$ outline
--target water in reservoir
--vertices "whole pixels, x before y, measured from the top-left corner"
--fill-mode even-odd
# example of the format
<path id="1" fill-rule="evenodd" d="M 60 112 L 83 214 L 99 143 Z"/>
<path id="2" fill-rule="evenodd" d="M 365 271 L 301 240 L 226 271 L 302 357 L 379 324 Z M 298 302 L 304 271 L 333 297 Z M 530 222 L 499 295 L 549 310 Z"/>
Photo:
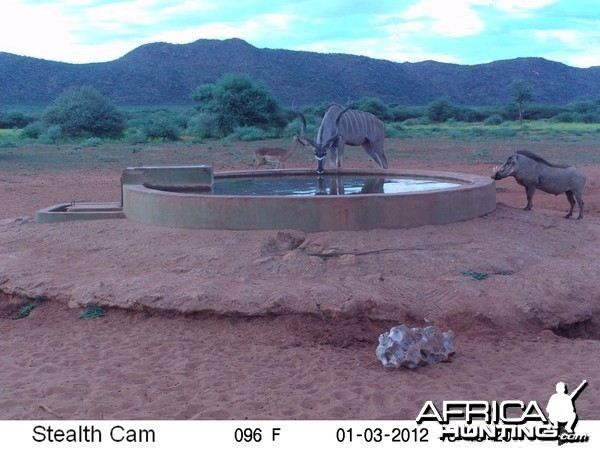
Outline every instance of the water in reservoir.
<path id="1" fill-rule="evenodd" d="M 461 184 L 427 178 L 383 178 L 379 176 L 355 175 L 335 175 L 313 176 L 304 175 L 300 176 L 264 176 L 214 179 L 213 194 L 217 195 L 260 196 L 299 196 L 332 195 L 377 194 L 396 194 L 422 191 L 446 189 L 456 187 Z"/>

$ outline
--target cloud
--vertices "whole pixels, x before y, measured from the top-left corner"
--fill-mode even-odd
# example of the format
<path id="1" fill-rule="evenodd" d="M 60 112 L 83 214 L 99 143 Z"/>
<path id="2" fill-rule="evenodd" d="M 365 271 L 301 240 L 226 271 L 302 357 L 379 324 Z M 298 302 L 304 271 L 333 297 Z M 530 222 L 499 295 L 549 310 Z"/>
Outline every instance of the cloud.
<path id="1" fill-rule="evenodd" d="M 421 0 L 411 5 L 403 12 L 395 16 L 403 22 L 396 25 L 396 29 L 401 32 L 410 30 L 415 31 L 421 31 L 428 30 L 436 34 L 448 37 L 459 37 L 477 34 L 483 31 L 485 24 L 478 14 L 472 7 L 472 1 L 468 0 L 455 0 L 440 2 L 436 0 Z"/>
<path id="2" fill-rule="evenodd" d="M 509 12 L 513 12 L 520 13 L 531 10 L 536 9 L 542 8 L 557 2 L 560 0 L 526 0 L 528 1 L 520 0 L 492 0 L 486 3 L 488 3 L 498 9 Z"/>
<path id="3" fill-rule="evenodd" d="M 61 8 L 57 5 L 50 3 L 34 4 L 24 3 L 18 0 L 3 0 L 2 9 L 2 23 L 0 27 L 0 41 L 2 45 L 1 51 L 49 59 L 57 57 L 61 54 L 64 48 L 71 46 L 75 43 L 75 38 L 70 34 L 71 23 L 63 14 Z"/>
<path id="4" fill-rule="evenodd" d="M 555 60 L 562 61 L 570 65 L 580 67 L 600 66 L 600 54 L 595 51 L 590 51 L 590 49 L 596 49 L 600 47 L 600 21 L 586 21 L 584 30 L 583 28 L 576 29 L 572 28 L 558 29 L 530 30 L 528 34 L 534 36 L 541 44 L 545 45 L 549 50 L 544 52 L 544 57 Z M 583 25 L 580 22 L 578 26 Z"/>

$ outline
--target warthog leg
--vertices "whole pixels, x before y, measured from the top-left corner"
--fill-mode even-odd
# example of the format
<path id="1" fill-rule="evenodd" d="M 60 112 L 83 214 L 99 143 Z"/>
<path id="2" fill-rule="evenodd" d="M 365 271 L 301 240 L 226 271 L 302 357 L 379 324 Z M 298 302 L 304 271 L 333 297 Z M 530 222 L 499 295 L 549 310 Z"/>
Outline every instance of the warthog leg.
<path id="1" fill-rule="evenodd" d="M 535 186 L 527 186 L 526 188 L 527 202 L 527 206 L 523 210 L 527 211 L 531 210 L 533 206 L 532 201 L 532 199 L 536 189 Z"/>
<path id="2" fill-rule="evenodd" d="M 584 203 L 582 198 L 580 195 L 576 195 L 577 202 L 579 207 L 579 211 L 578 220 L 583 219 L 583 213 Z"/>
<path id="3" fill-rule="evenodd" d="M 573 213 L 576 200 L 579 208 L 579 214 L 577 218 L 579 220 L 583 218 L 583 210 L 584 204 L 583 200 L 580 195 L 578 195 L 571 190 L 566 191 L 566 195 L 570 204 L 570 209 L 568 213 L 564 218 L 570 218 Z"/>
<path id="4" fill-rule="evenodd" d="M 572 216 L 574 209 L 575 203 L 576 203 L 573 192 L 571 191 L 566 191 L 566 195 L 570 205 L 570 209 L 568 213 L 563 217 L 568 218 L 570 218 Z"/>
<path id="5" fill-rule="evenodd" d="M 577 199 L 577 204 L 579 207 L 579 216 L 577 216 L 577 219 L 583 219 L 583 198 L 577 192 L 573 191 L 567 191 L 566 194 L 570 204 L 571 204 L 571 208 L 566 216 L 567 219 L 573 215 L 573 209 L 575 209 L 575 199 Z"/>

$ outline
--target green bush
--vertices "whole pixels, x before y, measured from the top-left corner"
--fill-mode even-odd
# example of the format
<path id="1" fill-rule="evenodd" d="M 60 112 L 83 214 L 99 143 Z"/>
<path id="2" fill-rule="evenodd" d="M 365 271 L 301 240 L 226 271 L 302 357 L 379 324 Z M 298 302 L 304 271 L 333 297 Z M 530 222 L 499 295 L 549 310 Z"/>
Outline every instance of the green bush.
<path id="1" fill-rule="evenodd" d="M 264 130 L 257 127 L 251 126 L 247 126 L 243 127 L 237 127 L 234 131 L 229 137 L 234 141 L 251 141 L 268 139 L 270 137 L 268 133 Z"/>
<path id="2" fill-rule="evenodd" d="M 39 136 L 40 141 L 45 144 L 54 144 L 58 142 L 63 136 L 63 131 L 61 125 L 53 125 L 48 127 L 47 131 Z"/>
<path id="3" fill-rule="evenodd" d="M 20 137 L 22 138 L 37 139 L 46 131 L 46 127 L 41 121 L 37 121 L 30 124 L 21 130 Z"/>
<path id="4" fill-rule="evenodd" d="M 456 118 L 457 110 L 447 97 L 445 97 L 436 100 L 428 104 L 426 111 L 426 116 L 433 122 L 437 123 L 441 123 L 445 122 L 449 119 Z"/>
<path id="5" fill-rule="evenodd" d="M 394 122 L 402 122 L 409 119 L 415 119 L 420 117 L 425 114 L 425 108 L 423 107 L 393 106 L 395 107 L 390 107 L 390 119 Z"/>
<path id="6" fill-rule="evenodd" d="M 142 130 L 138 128 L 127 128 L 125 132 L 124 138 L 126 142 L 133 144 L 137 144 L 146 143 L 148 140 L 148 138 Z"/>
<path id="7" fill-rule="evenodd" d="M 598 102 L 590 101 L 579 101 L 581 102 L 576 102 L 569 105 L 568 104 L 568 108 L 572 111 L 579 114 L 596 114 L 600 113 L 600 105 Z"/>
<path id="8" fill-rule="evenodd" d="M 27 116 L 21 112 L 17 111 L 13 111 L 5 113 L 0 112 L 0 129 L 20 129 L 24 128 L 35 121 L 34 117 Z"/>
<path id="9" fill-rule="evenodd" d="M 408 133 L 404 124 L 402 123 L 394 122 L 385 125 L 386 137 L 391 138 L 401 138 L 406 137 Z"/>
<path id="10" fill-rule="evenodd" d="M 148 116 L 141 124 L 141 131 L 149 140 L 156 140 L 175 141 L 179 140 L 181 134 L 181 130 L 175 118 L 166 113 L 155 113 Z"/>
<path id="11" fill-rule="evenodd" d="M 215 116 L 220 136 L 231 134 L 238 127 L 254 126 L 263 129 L 281 129 L 286 125 L 286 121 L 283 110 L 275 99 L 262 84 L 256 83 L 248 75 L 232 74 L 226 74 L 215 84 L 207 84 L 197 87 L 191 97 L 199 103 L 197 110 L 201 113 L 207 113 Z"/>
<path id="12" fill-rule="evenodd" d="M 579 116 L 577 113 L 573 112 L 564 112 L 557 115 L 551 119 L 552 122 L 561 123 L 573 123 L 578 122 Z"/>
<path id="13" fill-rule="evenodd" d="M 364 97 L 359 100 L 351 103 L 351 108 L 361 111 L 368 112 L 374 115 L 381 120 L 385 121 L 391 118 L 389 107 L 383 102 L 377 98 L 368 97 Z"/>
<path id="14" fill-rule="evenodd" d="M 186 129 L 189 134 L 203 139 L 220 137 L 220 132 L 217 115 L 210 113 L 199 113 L 189 119 Z"/>
<path id="15" fill-rule="evenodd" d="M 402 123 L 406 126 L 430 125 L 433 123 L 431 119 L 430 120 L 428 116 L 423 116 L 421 117 L 408 119 L 403 122 Z"/>
<path id="16" fill-rule="evenodd" d="M 310 138 L 315 139 L 317 135 L 320 123 L 317 123 L 315 116 L 311 113 L 306 113 L 302 111 L 305 116 L 307 123 L 306 132 L 306 136 Z M 299 135 L 301 130 L 301 120 L 297 117 L 289 123 L 285 128 L 283 132 L 283 137 L 291 137 L 295 135 Z"/>
<path id="17" fill-rule="evenodd" d="M 488 117 L 483 121 L 484 125 L 500 125 L 503 123 L 504 119 L 498 114 L 494 114 Z"/>
<path id="18" fill-rule="evenodd" d="M 85 148 L 92 147 L 97 147 L 102 145 L 103 144 L 103 140 L 100 138 L 94 137 L 88 139 L 84 142 L 83 147 L 87 147 Z"/>
<path id="19" fill-rule="evenodd" d="M 123 118 L 121 114 L 108 100 L 92 87 L 85 86 L 70 88 L 61 94 L 43 113 L 43 120 L 49 126 L 60 126 L 64 137 L 100 137 L 115 138 L 121 136 L 123 131 Z"/>

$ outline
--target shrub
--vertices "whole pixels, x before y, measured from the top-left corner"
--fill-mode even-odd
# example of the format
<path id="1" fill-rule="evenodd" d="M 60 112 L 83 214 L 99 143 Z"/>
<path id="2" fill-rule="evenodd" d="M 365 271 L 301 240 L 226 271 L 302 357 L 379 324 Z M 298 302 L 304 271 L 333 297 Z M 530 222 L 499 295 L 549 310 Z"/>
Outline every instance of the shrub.
<path id="1" fill-rule="evenodd" d="M 429 117 L 425 116 L 420 117 L 408 119 L 403 122 L 403 124 L 407 126 L 424 125 L 430 125 L 433 123 Z"/>
<path id="2" fill-rule="evenodd" d="M 578 121 L 578 114 L 574 112 L 564 112 L 557 115 L 551 119 L 552 122 L 563 123 L 573 123 Z"/>
<path id="3" fill-rule="evenodd" d="M 569 109 L 577 113 L 582 114 L 595 114 L 600 113 L 600 106 L 597 102 L 591 101 L 582 101 L 576 102 L 568 105 Z"/>
<path id="4" fill-rule="evenodd" d="M 385 129 L 386 137 L 391 138 L 399 138 L 406 137 L 408 133 L 403 123 L 394 122 L 385 125 Z"/>
<path id="5" fill-rule="evenodd" d="M 494 114 L 488 117 L 483 121 L 484 125 L 501 125 L 504 121 L 502 117 L 498 114 Z"/>
<path id="6" fill-rule="evenodd" d="M 316 137 L 320 123 L 320 121 L 318 122 L 314 115 L 310 114 L 306 114 L 303 110 L 303 113 L 307 122 L 306 133 L 307 137 L 313 138 L 317 138 Z M 301 130 L 301 120 L 297 117 L 289 123 L 285 128 L 283 134 L 286 137 L 290 137 L 295 135 L 299 135 Z"/>
<path id="7" fill-rule="evenodd" d="M 115 138 L 121 136 L 123 129 L 123 117 L 108 100 L 92 87 L 84 86 L 71 88 L 62 93 L 43 113 L 43 121 L 50 126 L 61 126 L 63 136 L 70 137 L 102 137 Z"/>
<path id="8" fill-rule="evenodd" d="M 204 139 L 209 138 L 217 138 L 220 134 L 218 120 L 216 115 L 211 113 L 199 113 L 190 118 L 187 124 L 187 132 L 191 135 Z"/>
<path id="9" fill-rule="evenodd" d="M 456 118 L 457 109 L 455 108 L 447 97 L 445 97 L 436 100 L 428 104 L 426 111 L 426 116 L 433 122 L 437 123 L 441 123 L 445 122 L 449 119 Z"/>
<path id="10" fill-rule="evenodd" d="M 58 125 L 53 125 L 48 127 L 47 131 L 39 136 L 40 141 L 45 144 L 54 144 L 58 142 L 63 136 L 62 126 Z"/>
<path id="11" fill-rule="evenodd" d="M 368 97 L 364 97 L 359 100 L 351 103 L 351 107 L 360 111 L 368 112 L 374 115 L 378 118 L 383 121 L 388 120 L 391 116 L 389 109 L 387 105 L 377 98 Z"/>
<path id="12" fill-rule="evenodd" d="M 34 122 L 35 120 L 33 117 L 26 116 L 22 113 L 18 111 L 11 111 L 13 112 L 4 113 L 0 112 L 0 129 L 11 129 L 16 128 L 21 129 Z"/>
<path id="13" fill-rule="evenodd" d="M 88 147 L 97 147 L 102 145 L 103 141 L 101 138 L 93 137 L 88 139 L 84 142 L 83 146 L 87 148 Z"/>
<path id="14" fill-rule="evenodd" d="M 42 133 L 44 133 L 46 129 L 45 125 L 42 122 L 38 121 L 32 123 L 28 125 L 22 130 L 21 129 L 20 137 L 23 138 L 38 139 Z"/>
<path id="15" fill-rule="evenodd" d="M 132 144 L 139 144 L 147 142 L 148 138 L 142 130 L 138 128 L 128 128 L 125 132 L 125 141 Z"/>
<path id="16" fill-rule="evenodd" d="M 393 122 L 402 122 L 409 119 L 414 119 L 423 116 L 425 113 L 425 107 L 410 107 L 396 106 L 390 109 L 390 117 Z"/>
<path id="17" fill-rule="evenodd" d="M 141 124 L 141 131 L 149 140 L 160 140 L 175 141 L 179 140 L 181 130 L 178 124 L 174 118 L 167 114 L 158 112 L 160 113 L 154 113 L 148 116 Z"/>
<path id="18" fill-rule="evenodd" d="M 254 126 L 248 126 L 244 127 L 237 127 L 234 131 L 230 136 L 232 140 L 243 141 L 249 141 L 262 140 L 266 139 L 270 137 L 266 131 Z"/>
<path id="19" fill-rule="evenodd" d="M 220 136 L 231 134 L 238 127 L 252 126 L 264 129 L 283 128 L 286 122 L 283 111 L 275 99 L 264 86 L 253 81 L 248 75 L 226 74 L 215 84 L 208 84 L 200 86 L 193 92 L 192 98 L 200 103 L 198 107 L 199 112 L 213 114 L 216 119 Z"/>

